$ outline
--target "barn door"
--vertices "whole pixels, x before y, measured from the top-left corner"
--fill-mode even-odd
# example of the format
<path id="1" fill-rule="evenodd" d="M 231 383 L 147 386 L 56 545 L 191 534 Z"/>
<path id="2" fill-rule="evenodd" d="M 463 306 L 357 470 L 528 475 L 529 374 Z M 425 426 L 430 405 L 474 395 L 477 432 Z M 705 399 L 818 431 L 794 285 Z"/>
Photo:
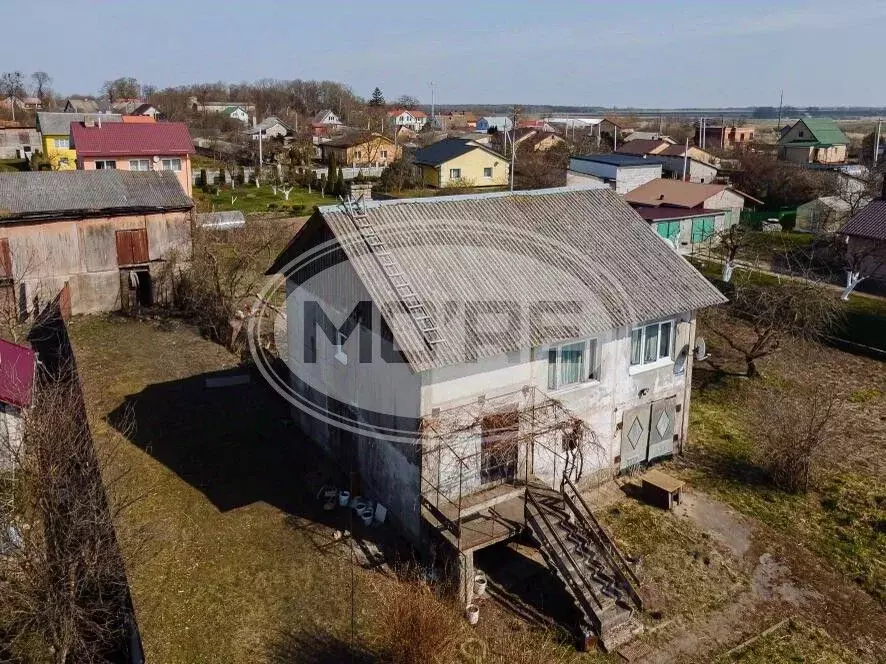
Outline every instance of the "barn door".
<path id="1" fill-rule="evenodd" d="M 676 416 L 675 406 L 676 398 L 672 397 L 653 402 L 651 411 L 650 434 L 648 456 L 649 460 L 663 456 L 672 454 L 674 447 L 673 440 Z"/>
<path id="2" fill-rule="evenodd" d="M 147 263 L 149 261 L 146 229 L 134 229 L 132 230 L 122 230 L 116 231 L 116 245 L 118 266 L 122 266 Z"/>
<path id="3" fill-rule="evenodd" d="M 626 411 L 623 417 L 621 435 L 621 454 L 620 469 L 624 470 L 646 461 L 648 445 L 650 437 L 649 431 L 650 417 L 650 406 L 646 405 Z"/>

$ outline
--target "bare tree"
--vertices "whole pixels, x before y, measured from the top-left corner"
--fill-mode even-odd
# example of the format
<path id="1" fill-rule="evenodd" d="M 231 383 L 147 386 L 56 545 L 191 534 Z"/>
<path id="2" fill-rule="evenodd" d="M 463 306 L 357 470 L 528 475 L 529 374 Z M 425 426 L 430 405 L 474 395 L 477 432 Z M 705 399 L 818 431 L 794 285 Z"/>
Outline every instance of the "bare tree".
<path id="1" fill-rule="evenodd" d="M 117 79 L 104 82 L 102 89 L 102 93 L 108 96 L 109 100 L 113 102 L 120 99 L 133 99 L 141 97 L 141 87 L 137 79 L 133 77 L 122 77 Z"/>
<path id="2" fill-rule="evenodd" d="M 753 433 L 757 461 L 775 485 L 789 492 L 804 492 L 808 490 L 816 466 L 823 460 L 826 445 L 841 435 L 841 416 L 844 406 L 832 392 L 822 390 L 817 386 L 792 385 L 788 388 L 767 387 L 756 390 L 747 401 L 746 406 Z"/>
<path id="3" fill-rule="evenodd" d="M 34 406 L 24 415 L 23 440 L 18 446 L 7 433 L 2 443 L 13 462 L 14 507 L 3 529 L 11 525 L 15 534 L 11 550 L 0 561 L 0 618 L 11 653 L 19 660 L 56 663 L 107 661 L 107 655 L 121 647 L 129 614 L 128 586 L 116 525 L 121 515 L 138 499 L 125 489 L 128 471 L 119 454 L 120 446 L 109 444 L 99 449 L 93 446 L 76 380 L 72 382 L 50 382 L 38 389 Z M 144 541 L 137 545 L 145 531 L 128 530 L 125 545 L 137 560 Z"/>
<path id="4" fill-rule="evenodd" d="M 808 340 L 817 340 L 829 333 L 841 318 L 842 314 L 838 299 L 825 285 L 813 281 L 787 280 L 783 283 L 761 284 L 752 283 L 748 281 L 734 283 L 734 292 L 729 305 L 710 310 L 704 314 L 709 328 L 731 348 L 742 356 L 746 364 L 746 376 L 751 378 L 760 376 L 757 361 L 779 350 L 786 336 Z M 735 325 L 735 319 L 739 319 L 750 323 L 750 335 L 745 334 L 745 326 Z"/>
<path id="5" fill-rule="evenodd" d="M 873 239 L 854 238 L 839 235 L 835 239 L 834 246 L 844 268 L 846 277 L 844 289 L 841 294 L 841 300 L 848 301 L 851 294 L 861 282 L 880 271 L 886 266 L 886 242 Z"/>
<path id="6" fill-rule="evenodd" d="M 54 79 L 45 72 L 41 71 L 32 73 L 31 77 L 34 82 L 37 97 L 43 102 L 50 92 L 49 87 Z"/>
<path id="7" fill-rule="evenodd" d="M 258 310 L 258 290 L 264 279 L 264 271 L 288 239 L 288 229 L 283 225 L 272 222 L 257 222 L 240 229 L 221 231 L 196 229 L 192 237 L 193 246 L 191 262 L 179 286 L 178 299 L 185 310 L 208 336 L 235 352 L 242 350 L 244 341 L 241 334 L 244 322 Z"/>
<path id="8" fill-rule="evenodd" d="M 15 120 L 15 112 L 16 104 L 25 96 L 26 92 L 23 73 L 18 71 L 6 72 L 0 75 L 0 100 L 10 99 L 10 109 L 12 113 L 12 119 Z"/>

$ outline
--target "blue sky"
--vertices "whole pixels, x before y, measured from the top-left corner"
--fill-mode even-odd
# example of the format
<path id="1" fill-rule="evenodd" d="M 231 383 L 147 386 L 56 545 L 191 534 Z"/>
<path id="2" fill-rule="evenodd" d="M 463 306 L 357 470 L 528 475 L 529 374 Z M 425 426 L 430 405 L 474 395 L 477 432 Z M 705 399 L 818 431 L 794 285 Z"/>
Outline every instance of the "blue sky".
<path id="1" fill-rule="evenodd" d="M 882 0 L 727 1 L 689 0 L 631 2 L 492 0 L 437 2 L 342 2 L 187 0 L 44 0 L 14 5 L 15 25 L 40 29 L 4 31 L 0 70 L 48 71 L 60 93 L 97 91 L 104 80 L 129 75 L 160 87 L 203 81 L 238 81 L 265 78 L 331 79 L 344 82 L 365 97 L 377 84 L 390 100 L 403 93 L 430 102 L 429 81 L 435 81 L 439 103 L 535 103 L 649 107 L 777 105 L 779 90 L 784 87 L 786 105 L 886 105 L 882 71 L 886 3 Z"/>

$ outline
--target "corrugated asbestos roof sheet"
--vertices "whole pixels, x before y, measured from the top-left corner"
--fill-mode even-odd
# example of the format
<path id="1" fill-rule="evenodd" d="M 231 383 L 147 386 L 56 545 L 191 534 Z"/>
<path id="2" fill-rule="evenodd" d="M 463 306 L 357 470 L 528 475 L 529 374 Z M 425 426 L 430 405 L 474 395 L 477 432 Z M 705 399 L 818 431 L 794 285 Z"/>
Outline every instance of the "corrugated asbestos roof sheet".
<path id="1" fill-rule="evenodd" d="M 839 233 L 851 236 L 886 241 L 886 199 L 881 198 L 872 201 L 855 215 L 840 229 Z"/>
<path id="2" fill-rule="evenodd" d="M 322 207 L 278 259 L 270 271 L 281 271 L 307 247 L 299 246 L 299 235 L 307 238 L 318 222 L 326 222 L 373 301 L 384 310 L 385 303 L 395 303 L 399 314 L 386 317 L 397 343 L 413 370 L 420 371 L 467 362 L 467 356 L 481 357 L 567 339 L 592 336 L 625 325 L 643 322 L 722 303 L 726 299 L 700 274 L 668 245 L 622 198 L 609 189 L 580 190 L 567 188 L 510 194 L 490 194 L 372 203 L 367 210 L 367 219 L 434 319 L 445 342 L 428 347 L 417 324 L 405 312 L 392 282 L 347 213 L 339 206 Z M 538 305 L 554 307 L 550 316 L 565 312 L 569 303 L 578 303 L 582 313 L 548 320 L 546 315 L 530 316 L 527 325 L 542 322 L 546 329 L 504 332 L 501 317 L 480 315 L 475 324 L 476 335 L 468 334 L 463 316 L 440 313 L 453 311 L 451 303 L 460 303 L 464 310 L 469 303 L 515 302 L 523 313 Z"/>
<path id="3" fill-rule="evenodd" d="M 102 123 L 115 122 L 117 123 L 122 122 L 122 116 L 117 114 L 100 114 L 100 118 L 97 114 L 71 113 L 51 112 L 37 112 L 37 119 L 38 129 L 45 135 L 62 135 L 66 136 L 70 134 L 71 123 L 84 122 L 87 117 L 94 119 L 100 119 Z"/>
<path id="4" fill-rule="evenodd" d="M 31 218 L 49 218 L 88 214 L 95 216 L 112 211 L 190 209 L 194 203 L 184 192 L 174 172 L 168 171 L 134 172 L 119 170 L 78 171 L 0 173 L 0 223 Z"/>

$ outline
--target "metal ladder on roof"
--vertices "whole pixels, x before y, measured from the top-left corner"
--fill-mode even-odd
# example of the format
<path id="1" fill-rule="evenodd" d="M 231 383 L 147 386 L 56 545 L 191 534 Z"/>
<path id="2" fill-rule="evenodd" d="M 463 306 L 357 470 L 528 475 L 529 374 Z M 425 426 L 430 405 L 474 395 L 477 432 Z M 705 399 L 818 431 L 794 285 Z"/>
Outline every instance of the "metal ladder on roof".
<path id="1" fill-rule="evenodd" d="M 344 209 L 381 267 L 425 341 L 431 348 L 445 340 L 426 307 L 406 277 L 398 266 L 386 244 L 372 226 L 365 209 L 362 196 L 355 201 L 349 198 L 340 197 Z"/>

